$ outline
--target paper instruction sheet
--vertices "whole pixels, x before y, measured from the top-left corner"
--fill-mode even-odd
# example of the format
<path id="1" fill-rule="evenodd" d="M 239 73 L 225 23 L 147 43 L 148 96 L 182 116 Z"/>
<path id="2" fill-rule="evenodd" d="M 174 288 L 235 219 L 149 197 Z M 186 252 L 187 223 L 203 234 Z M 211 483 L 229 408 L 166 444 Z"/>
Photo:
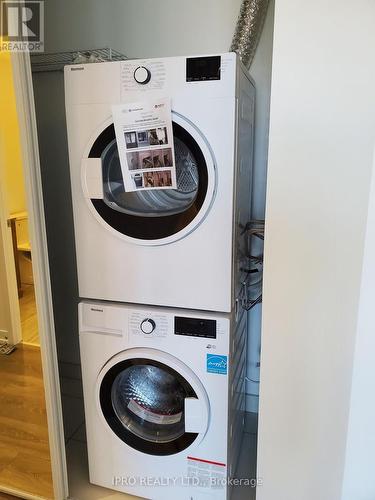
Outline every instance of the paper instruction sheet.
<path id="1" fill-rule="evenodd" d="M 121 168 L 124 182 L 125 191 L 135 191 L 173 188 L 177 188 L 170 99 L 164 98 L 146 101 L 112 106 L 112 112 Z"/>

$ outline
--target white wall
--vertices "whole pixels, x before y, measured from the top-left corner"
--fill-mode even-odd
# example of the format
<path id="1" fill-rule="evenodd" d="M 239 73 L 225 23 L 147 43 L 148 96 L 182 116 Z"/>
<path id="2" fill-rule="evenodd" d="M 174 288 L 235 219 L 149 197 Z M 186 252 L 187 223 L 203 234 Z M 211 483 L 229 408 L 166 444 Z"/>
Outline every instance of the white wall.
<path id="1" fill-rule="evenodd" d="M 373 58 L 375 43 L 375 3 L 367 0 L 318 0 L 314 1 L 284 0 L 276 2 L 267 199 L 266 264 L 264 287 L 260 411 L 260 429 L 258 446 L 258 476 L 264 481 L 257 494 L 258 500 L 336 500 L 341 499 L 352 376 L 365 231 L 375 131 L 375 76 Z"/>
<path id="2" fill-rule="evenodd" d="M 121 52 L 131 58 L 225 52 L 229 48 L 242 0 L 183 0 L 166 0 L 157 3 L 150 0 L 112 0 L 108 2 L 101 0 L 64 0 L 45 0 L 46 51 L 51 52 L 104 47 L 108 46 Z M 250 72 L 256 83 L 257 93 L 256 107 L 254 193 L 253 208 L 255 217 L 264 218 L 268 140 L 269 106 L 270 93 L 273 19 L 273 1 L 271 1 L 268 15 L 256 55 Z M 54 77 L 44 76 L 33 79 L 39 107 L 43 105 L 43 93 Z M 65 361 L 69 359 L 76 361 L 76 342 L 63 339 L 60 350 Z M 260 306 L 251 315 L 251 324 L 256 326 L 252 332 L 252 345 L 258 346 L 259 342 Z M 255 394 L 255 398 L 247 398 L 248 410 L 257 408 L 258 384 L 249 382 L 248 391 Z M 51 187 L 48 182 L 46 188 L 55 189 L 54 183 L 62 177 L 60 160 L 54 164 L 60 169 L 57 176 L 51 175 Z M 55 139 L 45 141 L 46 159 L 49 151 L 53 152 L 56 147 Z M 54 109 L 46 101 L 46 109 L 43 115 L 51 117 Z M 248 371 L 258 376 L 258 370 L 255 360 Z M 56 260 L 66 258 L 60 255 L 57 239 L 53 238 L 56 243 Z M 70 320 L 61 321 L 62 329 L 66 328 Z M 53 162 L 48 162 L 48 170 L 53 169 Z M 57 127 L 51 124 L 47 128 L 52 131 Z M 73 315 L 61 314 L 62 317 L 73 318 Z M 71 338 L 71 328 L 67 335 Z M 65 137 L 65 130 L 60 133 Z M 51 91 L 52 99 L 56 99 Z M 41 126 L 39 132 L 43 135 Z"/>
<path id="3" fill-rule="evenodd" d="M 256 219 L 264 219 L 265 215 L 267 168 L 268 154 L 269 112 L 271 86 L 272 52 L 274 16 L 274 1 L 270 0 L 267 16 L 256 53 L 250 69 L 250 73 L 256 83 L 255 124 L 254 160 L 252 208 L 252 217 Z M 261 324 L 262 304 L 258 304 L 249 313 L 249 330 L 247 355 L 246 410 L 252 412 L 258 412 L 259 388 L 260 371 L 259 367 L 261 342 Z M 253 242 L 252 254 L 258 255 L 262 253 L 262 246 L 259 240 Z"/>
<path id="4" fill-rule="evenodd" d="M 109 46 L 131 57 L 155 57 L 228 51 L 240 5 L 242 0 L 189 0 L 164 0 L 158 3 L 151 0 L 113 0 L 109 1 L 97 0 L 64 0 L 47 0 L 45 4 L 46 14 L 46 52 L 82 48 L 96 48 Z"/>
<path id="5" fill-rule="evenodd" d="M 374 160 L 367 226 L 362 278 L 357 336 L 354 363 L 350 415 L 348 431 L 345 473 L 342 500 L 371 500 L 375 498 L 374 455 L 375 457 L 375 434 L 374 430 L 375 416 L 375 400 L 374 393 L 375 375 L 374 371 L 375 349 L 374 320 L 375 274 L 375 163 Z"/>

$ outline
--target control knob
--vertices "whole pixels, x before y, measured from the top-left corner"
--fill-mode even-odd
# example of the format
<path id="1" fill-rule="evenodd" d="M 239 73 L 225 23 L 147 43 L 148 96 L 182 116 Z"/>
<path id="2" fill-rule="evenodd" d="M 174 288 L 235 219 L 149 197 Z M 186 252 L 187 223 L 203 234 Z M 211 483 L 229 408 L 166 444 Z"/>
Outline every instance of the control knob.
<path id="1" fill-rule="evenodd" d="M 140 84 L 146 84 L 150 81 L 151 77 L 151 73 L 146 67 L 142 66 L 138 66 L 135 70 L 133 75 L 136 82 Z"/>
<path id="2" fill-rule="evenodd" d="M 140 327 L 142 332 L 146 334 L 151 334 L 155 329 L 156 325 L 154 321 L 152 319 L 148 318 L 142 321 Z"/>

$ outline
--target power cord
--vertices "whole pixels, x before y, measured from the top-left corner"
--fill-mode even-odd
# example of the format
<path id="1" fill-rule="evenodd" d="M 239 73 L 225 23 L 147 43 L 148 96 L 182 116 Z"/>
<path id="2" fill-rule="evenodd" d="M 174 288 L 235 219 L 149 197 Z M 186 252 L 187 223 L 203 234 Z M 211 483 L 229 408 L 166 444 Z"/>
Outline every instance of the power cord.
<path id="1" fill-rule="evenodd" d="M 260 278 L 255 281 L 247 283 L 245 286 L 246 291 L 243 305 L 246 310 L 249 310 L 262 301 L 262 293 L 260 292 L 254 299 L 250 298 L 252 289 L 261 288 L 263 277 L 263 254 L 259 255 L 254 255 L 251 251 L 251 239 L 254 237 L 264 241 L 265 221 L 258 219 L 250 219 L 242 229 L 242 233 L 243 235 L 247 234 L 247 256 L 250 262 L 250 268 L 242 270 L 247 273 L 249 277 L 259 273 Z"/>

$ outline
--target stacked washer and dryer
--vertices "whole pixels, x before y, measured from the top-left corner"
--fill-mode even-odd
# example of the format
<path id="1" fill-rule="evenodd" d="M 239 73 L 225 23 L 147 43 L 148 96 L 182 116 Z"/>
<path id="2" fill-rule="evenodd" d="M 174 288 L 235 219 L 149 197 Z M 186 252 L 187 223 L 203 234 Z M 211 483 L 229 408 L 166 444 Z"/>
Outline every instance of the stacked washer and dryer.
<path id="1" fill-rule="evenodd" d="M 244 425 L 247 315 L 242 302 L 246 300 L 246 279 L 249 266 L 245 227 L 250 218 L 253 145 L 254 87 L 246 71 L 234 52 L 219 55 L 138 60 L 67 66 L 65 70 L 66 105 L 79 289 L 79 327 L 90 478 L 92 483 L 123 492 L 157 500 L 229 499 L 231 491 L 229 477 L 233 477 L 238 459 Z M 111 105 L 138 102 L 161 97 L 171 97 L 177 181 L 177 189 L 125 192 L 111 111 Z"/>

